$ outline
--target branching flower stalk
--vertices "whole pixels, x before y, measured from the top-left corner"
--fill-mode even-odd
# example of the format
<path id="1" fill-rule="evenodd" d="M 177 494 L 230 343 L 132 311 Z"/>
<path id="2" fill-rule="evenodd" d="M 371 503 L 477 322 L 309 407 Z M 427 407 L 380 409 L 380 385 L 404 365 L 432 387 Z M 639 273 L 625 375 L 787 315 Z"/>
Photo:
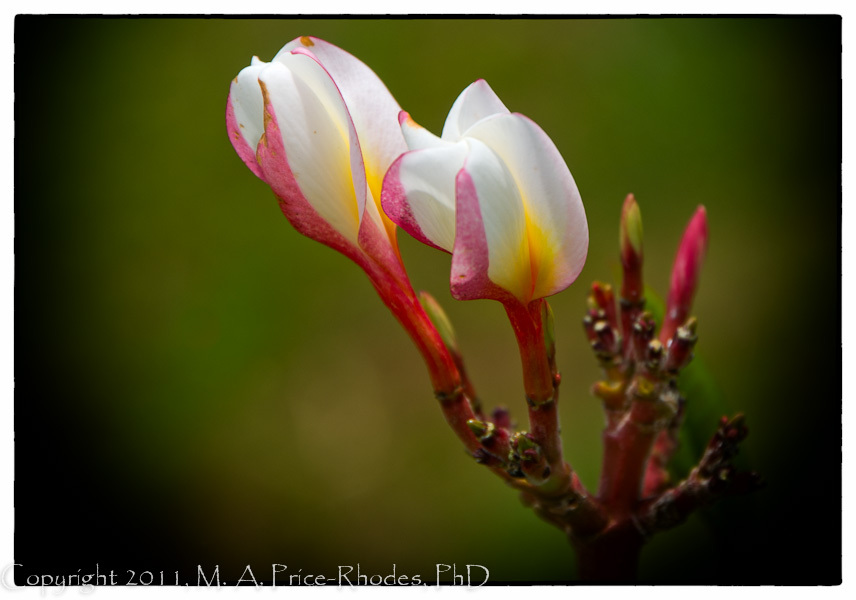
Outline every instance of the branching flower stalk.
<path id="1" fill-rule="evenodd" d="M 623 275 L 618 299 L 609 284 L 594 282 L 583 322 L 586 335 L 605 376 L 591 388 L 604 406 L 603 464 L 597 493 L 588 491 L 564 457 L 558 413 L 560 383 L 552 311 L 546 298 L 567 288 L 580 274 L 589 244 L 586 217 L 575 182 L 555 145 L 536 123 L 507 109 L 483 79 L 469 86 L 454 103 L 440 137 L 432 135 L 403 112 L 379 78 L 357 58 L 320 39 L 302 36 L 289 43 L 267 64 L 256 58 L 233 80 L 225 117 L 231 143 L 250 170 L 273 189 L 283 213 L 299 232 L 344 254 L 365 272 L 379 296 L 407 332 L 425 362 L 442 414 L 469 454 L 521 493 L 522 501 L 546 521 L 564 531 L 576 551 L 582 579 L 599 581 L 633 580 L 641 547 L 652 534 L 677 525 L 697 508 L 727 494 L 749 492 L 759 484 L 755 474 L 737 472 L 730 461 L 747 432 L 741 415 L 722 419 L 702 458 L 683 481 L 669 488 L 668 463 L 676 448 L 686 403 L 678 388 L 677 375 L 691 361 L 698 323 L 690 314 L 708 238 L 706 211 L 700 206 L 686 229 L 673 266 L 665 317 L 658 335 L 652 315 L 644 310 L 642 214 L 632 194 L 625 199 L 620 222 L 620 253 Z M 519 347 L 528 419 L 528 429 L 514 432 L 508 409 L 498 407 L 487 413 L 466 370 L 454 329 L 440 305 L 429 293 L 413 291 L 397 246 L 397 225 L 424 243 L 453 255 L 449 288 L 457 300 L 490 299 L 502 302 Z"/>

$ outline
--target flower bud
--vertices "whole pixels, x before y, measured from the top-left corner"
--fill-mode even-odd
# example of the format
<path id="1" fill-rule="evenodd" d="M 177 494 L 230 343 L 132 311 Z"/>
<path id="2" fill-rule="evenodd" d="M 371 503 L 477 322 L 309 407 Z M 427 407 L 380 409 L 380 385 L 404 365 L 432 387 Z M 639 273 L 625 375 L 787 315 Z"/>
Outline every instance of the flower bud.
<path id="1" fill-rule="evenodd" d="M 472 432 L 480 441 L 484 441 L 493 435 L 495 428 L 494 424 L 489 422 L 486 423 L 476 419 L 468 419 L 467 424 Z"/>
<path id="2" fill-rule="evenodd" d="M 664 321 L 660 334 L 660 340 L 665 344 L 670 342 L 677 328 L 686 321 L 691 310 L 694 296 L 698 285 L 702 263 L 706 252 L 708 239 L 708 228 L 706 210 L 700 205 L 687 226 L 679 246 L 671 274 L 671 282 Z"/>
<path id="3" fill-rule="evenodd" d="M 633 194 L 629 194 L 624 203 L 620 223 L 620 254 L 623 271 L 623 277 L 621 298 L 631 303 L 638 303 L 643 298 L 642 270 L 643 258 L 643 236 L 641 212 Z"/>
<path id="4" fill-rule="evenodd" d="M 454 354 L 459 354 L 457 339 L 454 329 L 450 321 L 445 312 L 436 300 L 428 292 L 419 291 L 419 300 L 447 348 Z"/>
<path id="5" fill-rule="evenodd" d="M 643 259 L 643 232 L 641 216 L 641 212 L 633 194 L 628 194 L 623 205 L 620 226 L 620 237 L 621 259 L 623 265 L 630 265 L 641 264 Z"/>

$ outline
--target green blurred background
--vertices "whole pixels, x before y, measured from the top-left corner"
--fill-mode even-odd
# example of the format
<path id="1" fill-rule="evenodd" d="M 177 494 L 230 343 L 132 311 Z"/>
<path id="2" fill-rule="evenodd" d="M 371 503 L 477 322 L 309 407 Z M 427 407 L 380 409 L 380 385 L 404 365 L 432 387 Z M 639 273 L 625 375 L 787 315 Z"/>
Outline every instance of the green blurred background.
<path id="1" fill-rule="evenodd" d="M 673 253 L 685 224 L 698 204 L 707 206 L 712 236 L 695 312 L 700 320 L 698 354 L 719 386 L 724 408 L 688 403 L 689 412 L 710 412 L 709 435 L 720 412 L 745 411 L 751 432 L 743 454 L 769 485 L 753 497 L 728 499 L 653 540 L 642 553 L 641 578 L 661 582 L 833 583 L 840 580 L 840 149 L 841 145 L 840 18 L 500 20 L 16 18 L 16 559 L 19 575 L 103 568 L 180 571 L 182 580 L 196 582 L 196 564 L 235 580 L 249 563 L 258 578 L 269 577 L 271 562 L 334 577 L 338 565 L 361 565 L 362 573 L 433 575 L 435 563 L 486 565 L 493 581 L 559 582 L 577 577 L 572 554 L 562 534 L 536 518 L 500 481 L 467 457 L 443 421 L 417 353 L 358 269 L 343 257 L 291 230 L 269 189 L 243 166 L 227 140 L 223 115 L 230 81 L 254 54 L 266 60 L 297 35 L 318 35 L 370 64 L 413 118 L 437 133 L 460 90 L 484 77 L 510 109 L 532 117 L 548 132 L 571 167 L 586 206 L 591 238 L 588 261 L 578 283 L 554 298 L 563 393 L 561 415 L 567 456 L 588 487 L 597 487 L 602 413 L 588 389 L 599 373 L 580 326 L 590 281 L 616 279 L 618 214 L 626 193 L 635 192 L 645 220 L 646 281 L 665 296 Z M 448 293 L 449 258 L 400 233 L 402 251 L 415 287 L 429 290 L 444 304 L 456 326 L 473 378 L 487 405 L 506 404 L 526 423 L 514 337 L 497 302 L 453 302 Z"/>

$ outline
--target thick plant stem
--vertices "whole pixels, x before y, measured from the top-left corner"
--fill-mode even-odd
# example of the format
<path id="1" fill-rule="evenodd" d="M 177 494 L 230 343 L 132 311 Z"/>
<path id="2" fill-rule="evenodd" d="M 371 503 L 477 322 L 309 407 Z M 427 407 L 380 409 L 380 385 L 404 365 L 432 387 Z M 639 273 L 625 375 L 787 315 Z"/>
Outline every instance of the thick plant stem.
<path id="1" fill-rule="evenodd" d="M 603 433 L 604 451 L 603 464 L 598 496 L 600 500 L 610 511 L 613 516 L 620 518 L 634 510 L 640 498 L 646 468 L 651 449 L 658 432 L 653 424 L 656 416 L 654 405 L 651 401 L 637 399 L 618 427 L 611 431 L 607 430 Z"/>
<path id="2" fill-rule="evenodd" d="M 580 540 L 575 538 L 571 540 L 576 552 L 580 579 L 590 583 L 613 583 L 630 582 L 636 579 L 639 557 L 644 538 L 629 519 L 625 519 L 611 526 L 592 538 Z"/>

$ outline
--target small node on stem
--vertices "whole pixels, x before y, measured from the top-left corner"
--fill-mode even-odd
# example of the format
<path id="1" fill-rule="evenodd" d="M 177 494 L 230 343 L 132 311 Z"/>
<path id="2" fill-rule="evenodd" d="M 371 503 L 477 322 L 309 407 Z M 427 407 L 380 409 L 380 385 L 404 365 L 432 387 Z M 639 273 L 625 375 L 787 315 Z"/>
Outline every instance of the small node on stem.
<path id="1" fill-rule="evenodd" d="M 614 295 L 612 287 L 610 284 L 595 281 L 592 285 L 591 302 L 600 310 L 602 310 L 605 318 L 612 328 L 617 329 L 618 327 Z"/>
<path id="2" fill-rule="evenodd" d="M 660 371 L 664 350 L 662 343 L 659 340 L 655 339 L 649 342 L 645 358 L 645 367 L 650 374 L 657 375 Z"/>
<path id="3" fill-rule="evenodd" d="M 509 449 L 509 434 L 506 429 L 500 428 L 491 422 L 485 422 L 478 419 L 468 419 L 467 425 L 472 433 L 478 439 L 482 446 L 481 448 L 477 449 L 474 455 L 478 461 L 484 464 L 502 464 L 506 463 Z M 489 462 L 486 456 L 488 455 L 493 458 Z"/>
<path id="4" fill-rule="evenodd" d="M 632 340 L 633 354 L 637 362 L 643 363 L 647 357 L 649 344 L 653 340 L 656 328 L 656 324 L 652 316 L 649 312 L 646 311 L 641 313 L 633 324 L 632 333 Z"/>
<path id="5" fill-rule="evenodd" d="M 511 448 L 509 454 L 509 462 L 519 466 L 519 470 L 532 485 L 541 485 L 548 480 L 552 472 L 540 445 L 533 440 L 527 432 L 517 432 L 511 440 Z"/>
<path id="6" fill-rule="evenodd" d="M 594 330 L 598 340 L 600 340 L 607 351 L 614 354 L 617 339 L 615 333 L 615 331 L 609 323 L 605 319 L 594 323 Z"/>
<path id="7" fill-rule="evenodd" d="M 599 381 L 594 384 L 592 388 L 592 394 L 601 399 L 606 410 L 611 411 L 623 411 L 627 406 L 626 383 L 621 379 L 616 381 Z"/>
<path id="8" fill-rule="evenodd" d="M 646 377 L 636 377 L 630 387 L 630 393 L 634 398 L 647 401 L 653 401 L 658 399 L 659 395 L 658 383 Z"/>
<path id="9" fill-rule="evenodd" d="M 435 391 L 435 397 L 440 403 L 444 405 L 456 402 L 463 399 L 464 395 L 462 386 L 458 386 L 453 390 L 449 392 L 439 391 Z"/>
<path id="10" fill-rule="evenodd" d="M 682 326 L 677 329 L 669 345 L 668 355 L 665 361 L 664 370 L 673 376 L 680 370 L 687 366 L 692 359 L 693 355 L 692 351 L 697 341 L 696 329 L 697 327 L 697 321 L 694 317 L 690 317 Z"/>

